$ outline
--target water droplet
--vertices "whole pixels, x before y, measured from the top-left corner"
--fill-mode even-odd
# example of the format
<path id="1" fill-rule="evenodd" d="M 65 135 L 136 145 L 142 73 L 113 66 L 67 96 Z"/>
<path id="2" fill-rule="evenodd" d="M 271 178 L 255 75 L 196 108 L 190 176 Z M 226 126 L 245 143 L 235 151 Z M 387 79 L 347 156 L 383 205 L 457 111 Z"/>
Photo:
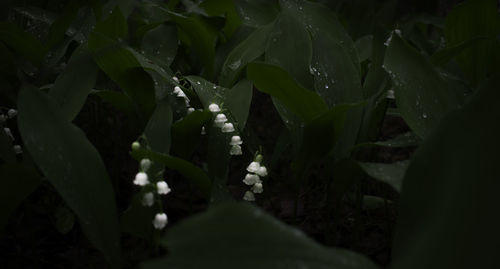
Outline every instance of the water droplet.
<path id="1" fill-rule="evenodd" d="M 325 85 L 325 89 L 328 89 L 330 87 L 327 85 Z"/>

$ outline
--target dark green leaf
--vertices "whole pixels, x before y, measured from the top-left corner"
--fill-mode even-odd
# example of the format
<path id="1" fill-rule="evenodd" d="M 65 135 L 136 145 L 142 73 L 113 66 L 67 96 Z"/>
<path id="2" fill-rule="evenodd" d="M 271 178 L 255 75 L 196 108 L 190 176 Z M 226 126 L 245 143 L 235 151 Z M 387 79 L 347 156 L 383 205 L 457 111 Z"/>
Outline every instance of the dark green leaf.
<path id="1" fill-rule="evenodd" d="M 135 108 L 134 104 L 130 98 L 126 95 L 123 93 L 119 91 L 104 90 L 101 90 L 97 91 L 92 91 L 91 94 L 94 94 L 100 97 L 100 98 L 114 106 L 117 109 L 127 114 L 132 114 L 135 112 Z"/>
<path id="2" fill-rule="evenodd" d="M 273 0 L 239 0 L 235 2 L 236 9 L 242 21 L 242 24 L 247 25 L 253 27 L 261 27 L 270 23 L 274 20 L 279 12 L 279 8 L 277 2 Z"/>
<path id="3" fill-rule="evenodd" d="M 415 153 L 403 182 L 398 220 L 393 247 L 393 263 L 391 268 L 400 269 L 427 268 L 431 269 L 452 268 L 460 269 L 471 268 L 500 268 L 497 247 L 500 239 L 499 226 L 498 203 L 500 188 L 498 173 L 500 143 L 498 139 L 500 135 L 500 127 L 496 123 L 500 122 L 500 111 L 497 106 L 500 95 L 498 88 L 500 81 L 498 77 L 484 84 L 463 108 L 446 116 Z"/>
<path id="4" fill-rule="evenodd" d="M 234 84 L 241 72 L 246 66 L 250 62 L 254 60 L 263 54 L 271 31 L 273 28 L 272 24 L 257 29 L 242 42 L 230 52 L 222 67 L 219 77 L 219 84 L 225 87 L 230 87 Z"/>
<path id="5" fill-rule="evenodd" d="M 188 115 L 184 118 L 174 123 L 172 127 L 172 152 L 177 156 L 179 156 L 185 159 L 188 159 L 198 146 L 202 127 L 208 123 L 212 118 L 212 113 L 207 111 L 195 111 Z"/>
<path id="6" fill-rule="evenodd" d="M 273 65 L 262 63 L 252 63 L 248 65 L 247 72 L 247 77 L 254 82 L 257 89 L 278 99 L 290 110 L 307 122 L 324 112 L 327 111 L 327 107 L 324 101 L 317 94 L 302 87 L 297 83 L 291 75 L 281 68 Z"/>
<path id="7" fill-rule="evenodd" d="M 384 141 L 380 141 L 374 142 L 364 143 L 356 145 L 356 147 L 376 146 L 389 147 L 409 147 L 418 146 L 420 141 L 419 140 L 412 132 L 408 132 L 398 136 L 392 139 Z"/>
<path id="8" fill-rule="evenodd" d="M 24 31 L 16 25 L 10 23 L 4 22 L 0 22 L 0 41 L 4 42 L 9 48 L 13 50 L 19 55 L 37 65 L 41 63 L 44 56 L 46 52 L 39 40 L 29 33 Z"/>
<path id="9" fill-rule="evenodd" d="M 409 164 L 409 161 L 400 161 L 402 162 L 390 163 L 392 164 L 380 163 L 358 162 L 359 165 L 363 170 L 366 174 L 373 178 L 383 182 L 387 183 L 393 187 L 396 191 L 400 192 L 403 179 L 405 173 Z"/>
<path id="10" fill-rule="evenodd" d="M 227 37 L 232 35 L 241 24 L 241 21 L 236 10 L 235 5 L 235 1 L 231 0 L 206 0 L 200 4 L 200 7 L 204 9 L 209 16 L 225 15 L 226 21 L 223 30 Z"/>
<path id="11" fill-rule="evenodd" d="M 177 32 L 175 27 L 168 25 L 162 24 L 149 31 L 145 34 L 143 38 L 141 47 L 145 55 L 150 59 L 151 59 L 160 66 L 164 68 L 169 68 L 175 57 L 177 52 L 178 45 L 178 41 Z"/>
<path id="12" fill-rule="evenodd" d="M 66 117 L 61 112 L 56 102 L 47 95 L 37 89 L 30 87 L 25 87 L 20 91 L 18 102 L 18 126 L 26 148 L 42 172 L 73 211 L 78 216 L 82 228 L 91 243 L 102 252 L 112 266 L 118 269 L 120 262 L 119 231 L 117 231 L 118 223 L 113 189 L 104 165 L 97 151 L 87 139 L 82 131 L 68 121 Z"/>
<path id="13" fill-rule="evenodd" d="M 87 49 L 84 45 L 81 45 L 72 55 L 65 70 L 57 78 L 49 92 L 49 95 L 56 100 L 59 104 L 63 113 L 69 121 L 73 120 L 79 112 L 85 103 L 87 96 L 94 86 L 96 82 L 98 73 L 98 68 Z"/>
<path id="14" fill-rule="evenodd" d="M 479 37 L 489 37 L 479 41 L 465 49 L 457 56 L 457 60 L 464 72 L 471 81 L 473 85 L 477 85 L 485 77 L 493 75 L 496 71 L 500 70 L 500 44 L 496 37 L 500 32 L 500 16 L 497 10 L 499 4 L 494 0 L 468 0 L 456 6 L 447 16 L 445 26 L 445 32 L 447 47 L 455 47 L 466 41 Z"/>
<path id="15" fill-rule="evenodd" d="M 63 40 L 65 34 L 68 29 L 73 21 L 76 17 L 79 7 L 78 1 L 72 0 L 66 5 L 60 15 L 51 25 L 48 31 L 47 41 L 45 45 L 46 49 L 51 49 Z"/>
<path id="16" fill-rule="evenodd" d="M 172 109 L 169 103 L 167 98 L 158 103 L 155 110 L 151 116 L 145 129 L 144 133 L 147 139 L 149 147 L 154 151 L 159 153 L 166 154 L 170 153 L 171 139 L 171 129 L 173 118 Z"/>
<path id="17" fill-rule="evenodd" d="M 416 134 L 422 138 L 426 137 L 429 133 L 439 122 L 444 115 L 450 111 L 458 108 L 458 101 L 455 95 L 448 85 L 439 75 L 429 61 L 412 48 L 396 34 L 392 34 L 391 41 L 387 49 L 385 58 L 384 67 L 392 79 L 398 109 L 408 125 Z"/>
<path id="18" fill-rule="evenodd" d="M 2 188 L 0 188 L 0 233 L 3 233 L 3 231 L 8 222 L 9 218 L 11 214 L 25 198 L 33 192 L 37 188 L 40 183 L 40 177 L 37 171 L 32 167 L 31 167 L 16 163 L 4 164 L 0 166 L 0 184 L 2 184 Z"/>
<path id="19" fill-rule="evenodd" d="M 371 35 L 366 35 L 362 37 L 355 41 L 355 45 L 357 53 L 359 58 L 359 62 L 361 63 L 366 60 L 370 59 L 372 55 L 372 49 L 373 45 L 372 44 L 373 40 L 373 36 Z"/>
<path id="20" fill-rule="evenodd" d="M 318 244 L 296 229 L 282 223 L 259 209 L 245 203 L 225 203 L 219 206 L 214 207 L 203 213 L 193 217 L 172 228 L 163 241 L 169 250 L 169 257 L 145 263 L 141 268 L 147 269 L 166 268 L 213 268 L 228 269 L 239 268 L 243 269 L 258 268 L 297 268 L 324 269 L 329 268 L 350 269 L 361 268 L 366 269 L 378 267 L 361 255 L 339 248 L 326 248 Z"/>
<path id="21" fill-rule="evenodd" d="M 481 42 L 478 42 L 485 39 L 485 37 L 475 37 L 451 47 L 447 47 L 434 53 L 431 57 L 431 62 L 436 66 L 441 66 L 445 65 L 452 59 L 458 55 L 460 55 L 462 51 Z"/>

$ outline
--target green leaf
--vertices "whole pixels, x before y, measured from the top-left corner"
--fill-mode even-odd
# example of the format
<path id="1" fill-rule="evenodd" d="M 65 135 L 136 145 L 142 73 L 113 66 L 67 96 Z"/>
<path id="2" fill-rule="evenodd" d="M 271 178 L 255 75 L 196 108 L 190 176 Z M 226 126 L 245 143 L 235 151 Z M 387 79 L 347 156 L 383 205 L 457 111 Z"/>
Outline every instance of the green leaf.
<path id="1" fill-rule="evenodd" d="M 279 8 L 277 2 L 273 0 L 237 0 L 239 1 L 234 1 L 238 14 L 242 21 L 242 24 L 253 27 L 261 27 L 266 25 L 270 23 L 275 19 L 279 12 Z"/>
<path id="2" fill-rule="evenodd" d="M 419 138 L 415 136 L 412 132 L 408 132 L 391 139 L 385 141 L 381 141 L 364 143 L 356 145 L 356 147 L 371 147 L 375 146 L 390 147 L 398 148 L 399 147 L 409 147 L 418 146 L 420 141 L 419 142 Z"/>
<path id="3" fill-rule="evenodd" d="M 47 37 L 47 41 L 45 45 L 46 49 L 51 49 L 63 40 L 66 32 L 77 15 L 79 9 L 79 5 L 78 1 L 72 0 L 66 5 L 60 15 L 50 26 Z"/>
<path id="4" fill-rule="evenodd" d="M 448 14 L 445 24 L 445 34 L 447 47 L 455 47 L 462 43 L 477 37 L 488 37 L 488 39 L 484 39 L 475 43 L 462 51 L 457 57 L 457 61 L 464 72 L 471 81 L 473 85 L 477 85 L 480 81 L 486 77 L 494 75 L 494 73 L 500 70 L 500 44 L 496 37 L 500 32 L 500 16 L 497 10 L 498 4 L 496 0 L 469 0 L 458 5 Z"/>
<path id="5" fill-rule="evenodd" d="M 406 161 L 397 162 L 389 164 L 383 163 L 357 162 L 359 165 L 366 174 L 373 178 L 386 183 L 392 186 L 396 191 L 400 192 L 403 179 L 405 173 L 410 162 L 406 160 Z"/>
<path id="6" fill-rule="evenodd" d="M 10 216 L 23 200 L 31 194 L 40 184 L 40 177 L 37 171 L 33 167 L 27 166 L 17 163 L 10 164 L 4 164 L 0 166 L 0 184 L 2 184 L 2 188 L 0 188 L 0 232 L 2 234 L 8 222 Z"/>
<path id="7" fill-rule="evenodd" d="M 241 21 L 236 10 L 235 5 L 235 1 L 229 0 L 206 0 L 201 3 L 200 7 L 204 9 L 209 16 L 224 15 L 226 20 L 223 30 L 226 36 L 230 37 L 237 29 L 241 25 Z"/>
<path id="8" fill-rule="evenodd" d="M 224 87 L 231 87 L 235 82 L 242 71 L 248 63 L 256 59 L 263 54 L 270 34 L 273 28 L 272 24 L 265 26 L 257 29 L 242 42 L 230 52 L 223 65 L 219 77 L 219 83 Z"/>
<path id="9" fill-rule="evenodd" d="M 387 49 L 384 64 L 384 68 L 389 74 L 392 80 L 398 109 L 408 125 L 416 134 L 422 138 L 426 137 L 433 128 L 437 126 L 442 117 L 448 112 L 458 108 L 458 101 L 455 95 L 448 85 L 439 75 L 429 61 L 412 48 L 396 34 L 392 34 L 391 41 Z"/>
<path id="10" fill-rule="evenodd" d="M 142 205 L 142 201 L 144 193 L 140 192 L 134 196 L 130 206 L 123 213 L 120 220 L 121 224 L 121 231 L 137 236 L 146 240 L 152 240 L 153 230 L 154 226 L 152 225 L 152 221 L 147 221 L 154 219 L 157 210 L 153 207 L 147 207 Z"/>
<path id="11" fill-rule="evenodd" d="M 168 25 L 162 24 L 147 32 L 143 37 L 141 46 L 142 50 L 146 56 L 160 66 L 164 68 L 169 68 L 175 57 L 177 52 L 178 46 L 178 40 L 177 31 L 175 27 Z"/>
<path id="12" fill-rule="evenodd" d="M 13 50 L 19 55 L 37 65 L 41 63 L 46 52 L 40 41 L 31 34 L 24 31 L 21 28 L 14 24 L 6 22 L 0 22 L 0 41 L 5 43 L 9 48 Z"/>
<path id="13" fill-rule="evenodd" d="M 118 268 L 120 263 L 119 231 L 117 231 L 118 223 L 114 193 L 112 186 L 104 165 L 97 151 L 87 139 L 82 131 L 68 121 L 66 117 L 61 112 L 56 102 L 40 90 L 28 86 L 21 89 L 18 99 L 18 126 L 27 150 L 37 165 L 67 204 L 79 218 L 81 227 L 91 243 L 102 252 L 112 267 Z"/>
<path id="14" fill-rule="evenodd" d="M 393 263 L 391 268 L 399 269 L 430 268 L 500 268 L 497 248 L 500 237 L 498 229 L 500 222 L 498 215 L 498 194 L 500 190 L 500 182 L 498 178 L 498 171 L 500 143 L 498 139 L 500 132 L 499 124 L 491 124 L 500 122 L 500 111 L 497 106 L 500 95 L 498 88 L 500 81 L 497 77 L 484 84 L 463 108 L 447 115 L 440 124 L 427 138 L 415 153 L 406 174 L 402 188 L 398 220 L 393 247 Z"/>
<path id="15" fill-rule="evenodd" d="M 120 111 L 125 113 L 126 114 L 132 114 L 135 112 L 135 108 L 134 104 L 130 98 L 126 95 L 120 91 L 102 90 L 96 91 L 94 90 L 90 93 L 98 96 L 103 100 L 109 103 L 114 106 L 114 107 Z"/>
<path id="16" fill-rule="evenodd" d="M 373 35 L 366 35 L 356 40 L 354 45 L 355 45 L 358 57 L 359 57 L 359 62 L 361 63 L 371 58 L 373 45 L 372 46 L 373 39 Z"/>
<path id="17" fill-rule="evenodd" d="M 309 69 L 310 69 L 312 54 L 312 47 L 310 35 L 303 25 L 287 12 L 282 12 L 278 17 L 269 38 L 265 53 L 265 60 L 267 63 L 279 66 L 291 74 L 292 77 L 305 88 L 312 89 L 314 85 L 312 76 Z"/>
<path id="18" fill-rule="evenodd" d="M 189 159 L 191 155 L 196 149 L 199 145 L 200 136 L 202 127 L 208 123 L 212 118 L 212 113 L 207 111 L 195 111 L 182 119 L 174 123 L 172 127 L 172 152 L 177 156 L 179 156 L 185 159 Z"/>
<path id="19" fill-rule="evenodd" d="M 169 255 L 165 258 L 145 263 L 140 267 L 144 269 L 175 268 L 212 268 L 227 269 L 239 268 L 243 269 L 258 268 L 297 268 L 324 269 L 329 268 L 350 269 L 361 268 L 366 269 L 378 267 L 361 255 L 339 248 L 326 248 L 318 244 L 298 230 L 280 222 L 263 211 L 248 204 L 240 203 L 225 203 L 188 219 L 171 229 L 164 239 L 165 244 L 169 250 Z"/>
<path id="20" fill-rule="evenodd" d="M 279 67 L 264 63 L 250 63 L 247 68 L 247 77 L 254 82 L 257 89 L 276 98 L 286 106 L 290 110 L 307 122 L 324 112 L 327 111 L 327 107 L 324 101 L 315 93 L 300 86 L 289 73 Z"/>
<path id="21" fill-rule="evenodd" d="M 210 197 L 211 183 L 210 179 L 202 169 L 196 166 L 189 162 L 179 158 L 164 154 L 158 153 L 148 150 L 142 149 L 131 151 L 131 154 L 135 159 L 139 161 L 145 158 L 148 158 L 153 161 L 163 164 L 170 169 L 174 170 L 178 172 L 187 179 L 194 185 L 198 187 L 204 195 L 208 198 Z"/>
<path id="22" fill-rule="evenodd" d="M 155 110 L 151 116 L 145 129 L 144 133 L 147 139 L 149 147 L 154 151 L 159 153 L 166 154 L 170 153 L 171 139 L 171 129 L 173 118 L 172 109 L 169 103 L 167 98 L 158 103 Z"/>
<path id="23" fill-rule="evenodd" d="M 63 113 L 69 121 L 72 121 L 77 115 L 85 103 L 87 96 L 94 86 L 96 82 L 98 73 L 98 69 L 85 45 L 81 45 L 72 55 L 65 70 L 57 78 L 49 92 L 49 95 L 56 100 L 59 104 Z"/>
<path id="24" fill-rule="evenodd" d="M 454 46 L 448 47 L 445 48 L 434 53 L 431 57 L 431 62 L 436 66 L 441 66 L 445 65 L 452 59 L 458 55 L 460 55 L 464 50 L 480 43 L 479 41 L 483 40 L 486 38 L 484 37 L 476 37 L 471 39 L 470 39 L 460 43 Z"/>

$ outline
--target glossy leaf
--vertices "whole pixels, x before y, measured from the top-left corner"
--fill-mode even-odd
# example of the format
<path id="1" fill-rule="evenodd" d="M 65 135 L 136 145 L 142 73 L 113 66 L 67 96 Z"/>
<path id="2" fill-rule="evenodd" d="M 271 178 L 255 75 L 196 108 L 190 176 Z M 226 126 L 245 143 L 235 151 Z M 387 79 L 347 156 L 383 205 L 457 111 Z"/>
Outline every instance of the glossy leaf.
<path id="1" fill-rule="evenodd" d="M 147 32 L 143 37 L 141 46 L 142 50 L 147 57 L 151 59 L 160 66 L 164 68 L 168 68 L 173 61 L 176 55 L 178 47 L 178 40 L 177 31 L 175 27 L 163 24 L 162 24 Z"/>
<path id="2" fill-rule="evenodd" d="M 458 55 L 460 55 L 464 50 L 480 43 L 479 41 L 486 39 L 484 38 L 486 37 L 476 37 L 450 47 L 447 47 L 434 53 L 431 57 L 431 61 L 434 65 L 439 66 L 445 65 L 446 64 L 452 59 Z"/>
<path id="3" fill-rule="evenodd" d="M 144 131 L 144 135 L 147 137 L 148 145 L 153 151 L 164 154 L 168 154 L 170 152 L 171 140 L 171 129 L 173 118 L 172 109 L 167 98 L 158 103 L 153 114 L 152 114 Z"/>
<path id="4" fill-rule="evenodd" d="M 420 141 L 418 137 L 416 137 L 413 133 L 409 132 L 408 132 L 391 139 L 384 141 L 380 141 L 364 143 L 356 145 L 356 147 L 378 146 L 387 147 L 411 147 L 418 146 Z"/>
<path id="5" fill-rule="evenodd" d="M 72 121 L 77 115 L 85 103 L 87 96 L 95 85 L 98 73 L 98 66 L 96 65 L 86 47 L 82 44 L 72 55 L 65 70 L 57 78 L 49 92 L 49 95 L 59 103 L 63 113 L 69 121 Z"/>
<path id="6" fill-rule="evenodd" d="M 439 75 L 434 69 L 430 62 L 412 48 L 396 34 L 393 34 L 385 55 L 384 68 L 389 74 L 392 80 L 398 109 L 408 125 L 416 134 L 422 138 L 426 137 L 435 126 L 437 126 L 442 117 L 448 112 L 458 108 L 458 101 L 455 95 L 448 85 Z"/>
<path id="7" fill-rule="evenodd" d="M 0 184 L 2 184 L 2 188 L 0 188 L 0 233 L 2 233 L 8 222 L 10 216 L 23 200 L 27 198 L 40 184 L 40 177 L 35 168 L 16 163 L 4 164 L 0 166 Z"/>
<path id="8" fill-rule="evenodd" d="M 145 263 L 141 268 L 145 269 L 174 268 L 218 268 L 222 269 L 237 268 L 245 269 L 256 268 L 297 268 L 324 269 L 329 268 L 350 269 L 361 268 L 366 269 L 378 267 L 361 255 L 339 248 L 326 248 L 316 243 L 298 230 L 280 222 L 263 211 L 248 204 L 240 203 L 224 203 L 189 219 L 172 228 L 164 239 L 164 243 L 169 250 L 169 255 L 165 258 Z"/>
<path id="9" fill-rule="evenodd" d="M 95 91 L 95 90 L 90 93 L 98 96 L 103 100 L 109 103 L 122 112 L 126 113 L 127 114 L 132 114 L 135 112 L 135 108 L 134 104 L 130 98 L 126 95 L 123 93 L 119 91 L 104 90 Z"/>
<path id="10" fill-rule="evenodd" d="M 205 111 L 195 111 L 182 119 L 174 123 L 172 127 L 172 152 L 177 156 L 181 157 L 185 159 L 189 159 L 191 155 L 196 149 L 199 145 L 199 142 L 201 134 L 201 130 L 203 126 L 208 125 L 208 123 L 212 118 L 212 113 Z"/>
<path id="11" fill-rule="evenodd" d="M 0 41 L 4 42 L 9 48 L 13 50 L 19 55 L 35 64 L 40 64 L 46 52 L 43 47 L 39 40 L 29 33 L 25 32 L 21 28 L 14 24 L 6 22 L 0 22 Z"/>
<path id="12" fill-rule="evenodd" d="M 373 40 L 373 36 L 371 35 L 366 35 L 356 40 L 354 45 L 355 45 L 358 57 L 359 57 L 359 61 L 360 63 L 371 58 L 372 54 L 372 49 L 373 45 L 372 44 Z"/>
<path id="13" fill-rule="evenodd" d="M 271 24 L 257 29 L 242 42 L 230 52 L 222 67 L 219 77 L 219 82 L 222 87 L 231 87 L 235 82 L 242 71 L 248 63 L 256 59 L 263 54 L 271 31 L 273 26 Z"/>
<path id="14" fill-rule="evenodd" d="M 47 37 L 47 41 L 45 45 L 46 49 L 51 49 L 63 40 L 64 36 L 74 19 L 76 18 L 79 7 L 78 1 L 72 0 L 66 5 L 60 15 L 50 26 Z"/>
<path id="15" fill-rule="evenodd" d="M 497 247 L 500 236 L 498 229 L 500 222 L 498 215 L 498 194 L 500 190 L 500 180 L 498 182 L 499 144 L 500 128 L 496 123 L 500 121 L 500 111 L 497 105 L 500 95 L 498 88 L 500 80 L 496 78 L 484 84 L 463 108 L 447 115 L 436 129 L 432 131 L 414 155 L 403 182 L 398 220 L 393 247 L 393 263 L 391 268 L 399 269 L 428 268 L 496 268 L 500 266 Z"/>
<path id="16" fill-rule="evenodd" d="M 236 1 L 228 0 L 208 0 L 201 3 L 200 7 L 204 9 L 209 16 L 224 15 L 226 20 L 224 26 L 223 31 L 229 38 L 241 24 L 241 20 L 239 17 L 235 7 Z"/>
<path id="17" fill-rule="evenodd" d="M 473 85 L 477 85 L 480 81 L 486 77 L 491 76 L 496 72 L 500 70 L 500 43 L 496 37 L 500 32 L 500 16 L 497 10 L 499 4 L 494 0 L 469 0 L 458 5 L 448 14 L 445 24 L 445 34 L 447 47 L 453 47 L 476 37 L 488 37 L 465 49 L 457 57 L 457 61 L 464 72 L 471 81 Z"/>
<path id="18" fill-rule="evenodd" d="M 409 161 L 400 161 L 402 162 L 390 163 L 391 164 L 381 163 L 358 162 L 359 165 L 363 170 L 366 174 L 373 178 L 386 183 L 390 185 L 397 191 L 401 191 L 401 187 L 404 175 L 409 164 Z"/>
<path id="19" fill-rule="evenodd" d="M 50 182 L 71 209 L 78 216 L 82 229 L 91 243 L 102 252 L 112 267 L 119 268 L 120 260 L 119 233 L 116 229 L 118 222 L 113 189 L 104 165 L 97 151 L 87 139 L 82 131 L 68 121 L 66 117 L 62 114 L 55 101 L 41 91 L 32 87 L 24 87 L 20 92 L 17 106 L 19 111 L 18 120 L 19 129 L 27 150 L 44 175 Z"/>
<path id="20" fill-rule="evenodd" d="M 261 27 L 270 23 L 274 20 L 279 12 L 279 8 L 277 2 L 273 0 L 240 0 L 235 2 L 236 9 L 242 21 L 242 24 L 253 27 Z"/>
<path id="21" fill-rule="evenodd" d="M 288 109 L 296 114 L 306 122 L 310 121 L 314 118 L 327 110 L 327 107 L 324 101 L 317 94 L 302 87 L 297 83 L 291 75 L 281 68 L 273 65 L 262 63 L 252 63 L 248 65 L 247 72 L 247 77 L 254 82 L 257 89 L 276 98 L 285 105 Z"/>

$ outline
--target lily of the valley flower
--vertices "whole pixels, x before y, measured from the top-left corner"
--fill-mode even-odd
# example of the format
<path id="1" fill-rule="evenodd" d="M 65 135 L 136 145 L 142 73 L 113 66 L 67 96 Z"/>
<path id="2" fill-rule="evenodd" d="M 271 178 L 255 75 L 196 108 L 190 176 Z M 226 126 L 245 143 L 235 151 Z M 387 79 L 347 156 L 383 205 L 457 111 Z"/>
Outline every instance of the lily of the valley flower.
<path id="1" fill-rule="evenodd" d="M 213 103 L 209 105 L 209 111 L 213 112 L 214 113 L 220 112 L 221 111 L 219 106 L 217 104 Z"/>
<path id="2" fill-rule="evenodd" d="M 221 130 L 223 133 L 227 133 L 234 132 L 235 130 L 235 129 L 232 123 L 225 123 L 222 128 Z"/>
<path id="3" fill-rule="evenodd" d="M 242 150 L 241 146 L 237 145 L 232 145 L 231 149 L 230 150 L 230 155 L 242 155 Z"/>
<path id="4" fill-rule="evenodd" d="M 22 147 L 19 145 L 15 145 L 14 144 L 13 149 L 16 154 L 22 154 L 23 152 Z"/>
<path id="5" fill-rule="evenodd" d="M 241 145 L 243 143 L 240 136 L 232 136 L 231 138 L 230 145 L 234 146 L 235 145 Z"/>
<path id="6" fill-rule="evenodd" d="M 164 213 L 157 213 L 154 218 L 153 223 L 154 228 L 160 230 L 164 228 L 167 225 L 168 221 L 167 215 Z"/>
<path id="7" fill-rule="evenodd" d="M 163 194 L 165 195 L 171 192 L 171 190 L 168 185 L 165 181 L 160 181 L 156 183 L 157 189 L 158 194 Z"/>
<path id="8" fill-rule="evenodd" d="M 144 172 L 140 172 L 136 174 L 133 184 L 134 183 L 135 185 L 144 186 L 148 184 L 149 184 L 148 175 Z"/>
<path id="9" fill-rule="evenodd" d="M 260 166 L 255 173 L 260 176 L 263 177 L 267 176 L 268 172 L 267 174 L 267 168 L 264 166 Z"/>
<path id="10" fill-rule="evenodd" d="M 17 114 L 17 110 L 13 109 L 9 109 L 7 113 L 8 117 L 10 118 L 14 118 Z"/>
<path id="11" fill-rule="evenodd" d="M 171 78 L 176 82 L 179 83 L 179 79 L 175 76 Z"/>
<path id="12" fill-rule="evenodd" d="M 214 124 L 218 127 L 222 128 L 224 125 L 226 121 L 227 123 L 227 118 L 224 113 L 219 113 L 218 115 L 217 113 L 215 120 L 214 119 Z"/>
<path id="13" fill-rule="evenodd" d="M 250 201 L 255 201 L 255 197 L 254 193 L 250 191 L 246 191 L 243 197 L 243 200 Z"/>
<path id="14" fill-rule="evenodd" d="M 190 114 L 194 112 L 196 110 L 192 107 L 189 107 L 187 110 L 187 114 Z"/>
<path id="15" fill-rule="evenodd" d="M 142 201 L 142 205 L 147 207 L 151 207 L 154 203 L 154 194 L 152 192 L 148 192 L 144 194 Z"/>
<path id="16" fill-rule="evenodd" d="M 261 182 L 261 181 L 258 175 L 247 173 L 243 181 L 246 185 L 250 185 L 250 186 L 255 184 Z"/>
<path id="17" fill-rule="evenodd" d="M 254 161 L 252 162 L 251 162 L 247 168 L 247 171 L 252 173 L 256 173 L 260 167 L 260 163 Z"/>
<path id="18" fill-rule="evenodd" d="M 142 159 L 140 163 L 141 170 L 145 172 L 148 171 L 151 165 L 151 161 L 150 160 L 146 158 L 147 159 Z"/>
<path id="19" fill-rule="evenodd" d="M 174 89 L 173 93 L 177 95 L 181 92 L 182 92 L 181 88 L 179 86 L 175 86 Z"/>
<path id="20" fill-rule="evenodd" d="M 131 144 L 131 146 L 132 150 L 136 150 L 140 149 L 141 146 L 139 142 L 135 141 Z"/>
<path id="21" fill-rule="evenodd" d="M 255 193 L 262 193 L 263 191 L 263 186 L 261 182 L 258 182 L 254 184 L 252 188 L 252 192 Z"/>

